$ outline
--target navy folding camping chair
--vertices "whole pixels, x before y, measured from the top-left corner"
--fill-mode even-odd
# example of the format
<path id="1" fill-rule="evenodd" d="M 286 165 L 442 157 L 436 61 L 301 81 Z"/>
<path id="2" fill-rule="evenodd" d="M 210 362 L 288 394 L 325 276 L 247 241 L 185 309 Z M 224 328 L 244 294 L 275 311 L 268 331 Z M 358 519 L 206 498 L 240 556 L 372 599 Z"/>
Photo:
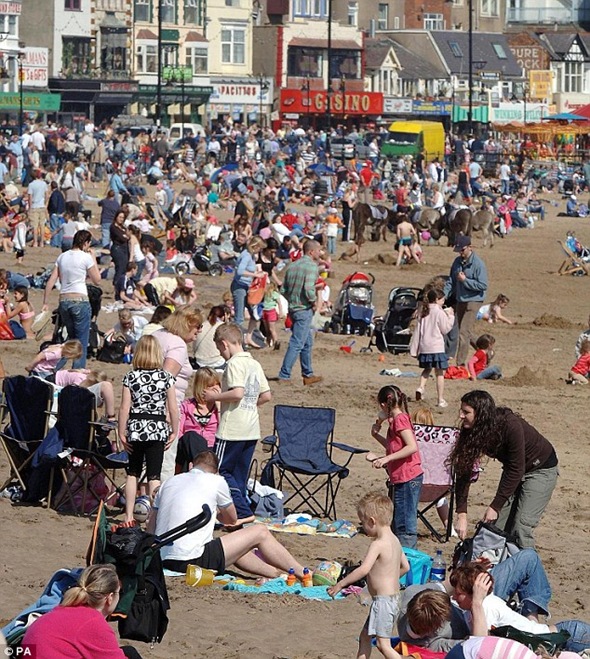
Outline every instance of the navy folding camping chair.
<path id="1" fill-rule="evenodd" d="M 283 502 L 284 507 L 291 512 L 309 512 L 315 516 L 336 519 L 336 499 L 341 482 L 349 475 L 348 465 L 355 454 L 366 453 L 366 449 L 357 448 L 333 441 L 335 422 L 335 410 L 331 408 L 320 408 L 277 405 L 274 409 L 274 435 L 262 439 L 263 446 L 271 447 L 272 455 L 265 465 L 261 480 L 264 484 L 273 485 L 282 491 L 284 487 L 291 488 Z M 349 454 L 345 464 L 335 463 L 332 458 L 333 448 Z M 278 479 L 274 479 L 274 469 L 278 474 Z"/>
<path id="2" fill-rule="evenodd" d="M 53 386 L 39 377 L 27 377 L 19 375 L 4 379 L 0 424 L 0 441 L 6 453 L 11 470 L 8 478 L 0 488 L 2 490 L 13 482 L 18 481 L 23 490 L 26 490 L 26 483 L 29 467 L 35 451 L 47 433 L 53 398 Z"/>
<path id="3" fill-rule="evenodd" d="M 72 512 L 79 514 L 93 514 L 98 508 L 101 500 L 108 501 L 123 494 L 123 489 L 116 484 L 115 471 L 126 466 L 125 462 L 113 459 L 112 450 L 105 433 L 100 432 L 102 426 L 97 421 L 96 398 L 92 392 L 85 388 L 74 385 L 63 387 L 58 396 L 58 411 L 56 427 L 63 442 L 63 450 L 52 470 L 50 482 L 48 504 L 58 510 L 67 509 L 67 501 Z M 59 470 L 63 480 L 62 487 L 52 505 L 51 500 L 55 470 Z"/>

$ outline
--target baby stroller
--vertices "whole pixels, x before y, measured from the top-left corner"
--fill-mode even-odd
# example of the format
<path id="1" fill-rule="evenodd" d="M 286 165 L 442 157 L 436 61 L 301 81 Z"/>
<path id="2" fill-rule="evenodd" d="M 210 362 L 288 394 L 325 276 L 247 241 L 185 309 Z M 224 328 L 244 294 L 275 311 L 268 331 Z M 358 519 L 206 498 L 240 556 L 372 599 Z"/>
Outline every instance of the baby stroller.
<path id="1" fill-rule="evenodd" d="M 91 312 L 90 333 L 88 349 L 88 357 L 96 357 L 97 352 L 100 345 L 101 334 L 98 328 L 97 319 L 101 309 L 102 293 L 102 289 L 91 284 L 87 284 L 88 296 L 91 307 Z M 52 319 L 54 323 L 54 328 L 52 340 L 54 344 L 62 343 L 68 340 L 67 329 L 59 313 L 59 309 L 55 309 L 52 314 Z"/>
<path id="2" fill-rule="evenodd" d="M 336 302 L 331 320 L 326 323 L 325 331 L 337 334 L 354 334 L 362 336 L 371 332 L 374 311 L 373 300 L 373 287 L 375 280 L 374 275 L 361 272 L 355 272 L 344 279 Z"/>
<path id="3" fill-rule="evenodd" d="M 417 307 L 421 289 L 406 287 L 397 287 L 390 291 L 388 299 L 388 308 L 385 316 L 375 318 L 375 326 L 368 346 L 360 351 L 365 352 L 372 352 L 372 347 L 376 346 L 380 352 L 389 352 L 395 354 L 405 353 L 409 351 L 409 345 L 411 338 L 409 326 Z"/>
<path id="4" fill-rule="evenodd" d="M 198 272 L 208 273 L 210 276 L 215 277 L 223 274 L 223 268 L 221 264 L 211 262 L 211 252 L 207 243 L 197 246 L 191 257 L 189 254 L 178 255 L 176 258 L 180 261 L 175 264 L 175 272 L 179 275 L 185 275 L 191 271 L 193 264 Z"/>

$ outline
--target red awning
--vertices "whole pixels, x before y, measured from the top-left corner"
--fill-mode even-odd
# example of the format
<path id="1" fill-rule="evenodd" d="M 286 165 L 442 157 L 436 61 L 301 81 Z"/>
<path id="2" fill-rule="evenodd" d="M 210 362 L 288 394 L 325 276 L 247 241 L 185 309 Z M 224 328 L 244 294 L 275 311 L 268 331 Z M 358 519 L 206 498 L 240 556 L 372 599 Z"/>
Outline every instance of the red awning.
<path id="1" fill-rule="evenodd" d="M 292 38 L 288 45 L 291 46 L 307 47 L 312 48 L 320 48 L 324 49 L 327 48 L 327 40 L 323 39 L 303 38 Z M 331 45 L 332 49 L 338 50 L 339 49 L 358 50 L 362 50 L 362 45 L 352 40 L 332 40 Z"/>
<path id="2" fill-rule="evenodd" d="M 590 104 L 574 109 L 576 110 L 573 110 L 574 114 L 585 117 L 589 119 L 590 119 Z"/>

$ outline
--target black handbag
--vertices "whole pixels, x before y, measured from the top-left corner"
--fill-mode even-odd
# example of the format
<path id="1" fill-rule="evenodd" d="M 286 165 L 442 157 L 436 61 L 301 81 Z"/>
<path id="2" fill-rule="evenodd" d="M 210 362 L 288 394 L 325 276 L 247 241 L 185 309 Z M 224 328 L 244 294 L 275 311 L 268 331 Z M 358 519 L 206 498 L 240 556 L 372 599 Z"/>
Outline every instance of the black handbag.
<path id="1" fill-rule="evenodd" d="M 126 341 L 117 339 L 113 340 L 106 337 L 101 348 L 98 353 L 97 360 L 102 362 L 118 364 L 123 362 L 125 351 L 127 345 Z"/>
<path id="2" fill-rule="evenodd" d="M 533 634 L 519 630 L 509 625 L 505 625 L 491 630 L 490 634 L 494 636 L 510 639 L 518 642 L 527 647 L 534 652 L 539 648 L 543 648 L 549 656 L 555 656 L 559 651 L 564 649 L 571 635 L 565 630 L 544 634 Z"/>
<path id="3" fill-rule="evenodd" d="M 151 576 L 138 577 L 138 588 L 126 617 L 120 620 L 118 626 L 119 634 L 122 639 L 133 640 L 152 644 L 161 641 L 167 629 L 169 620 L 167 614 L 168 604 L 167 599 Z"/>

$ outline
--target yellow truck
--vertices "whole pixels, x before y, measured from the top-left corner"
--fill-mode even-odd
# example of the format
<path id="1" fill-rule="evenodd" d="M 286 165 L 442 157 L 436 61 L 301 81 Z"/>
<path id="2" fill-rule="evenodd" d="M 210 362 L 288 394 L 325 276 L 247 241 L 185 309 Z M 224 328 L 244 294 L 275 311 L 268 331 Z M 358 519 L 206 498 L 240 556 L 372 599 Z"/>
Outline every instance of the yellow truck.
<path id="1" fill-rule="evenodd" d="M 442 160 L 445 154 L 445 132 L 442 123 L 431 121 L 395 121 L 389 127 L 387 136 L 382 144 L 380 152 L 382 156 L 393 157 L 408 155 L 417 156 L 422 150 L 429 161 L 435 158 Z"/>

